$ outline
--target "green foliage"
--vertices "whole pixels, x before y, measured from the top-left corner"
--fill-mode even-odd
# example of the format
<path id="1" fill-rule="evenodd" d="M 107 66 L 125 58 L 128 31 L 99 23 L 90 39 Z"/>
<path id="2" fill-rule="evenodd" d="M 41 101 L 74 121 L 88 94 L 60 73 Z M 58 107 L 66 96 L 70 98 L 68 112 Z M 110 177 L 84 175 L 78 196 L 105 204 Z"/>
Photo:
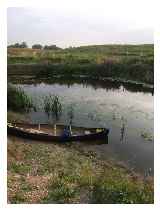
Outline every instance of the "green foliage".
<path id="1" fill-rule="evenodd" d="M 8 110 L 7 113 L 7 121 L 11 123 L 15 122 L 13 123 L 18 122 L 22 122 L 22 123 L 26 122 L 26 123 L 30 121 L 28 116 L 24 115 L 23 112 L 20 113 Z"/>
<path id="2" fill-rule="evenodd" d="M 12 200 L 12 204 L 18 204 L 26 202 L 25 201 L 25 197 L 23 197 L 23 195 L 19 193 L 17 193 L 13 196 Z"/>
<path id="3" fill-rule="evenodd" d="M 123 204 L 146 203 L 150 203 L 151 198 L 153 201 L 153 193 L 151 192 L 151 188 L 144 184 L 142 185 L 138 184 L 135 182 L 126 181 L 126 179 L 122 179 L 118 178 L 114 181 L 110 178 L 107 179 L 106 176 L 100 178 L 98 182 L 97 180 L 93 186 L 93 189 L 91 195 L 91 203 L 110 204 Z"/>
<path id="4" fill-rule="evenodd" d="M 29 173 L 29 172 L 31 169 L 31 165 L 25 165 L 20 163 L 19 165 L 17 162 L 13 162 L 10 164 L 10 168 L 9 168 L 12 172 L 22 174 Z"/>
<path id="5" fill-rule="evenodd" d="M 44 108 L 45 112 L 49 115 L 52 114 L 50 115 L 55 116 L 56 120 L 58 120 L 60 115 L 62 111 L 62 105 L 60 101 L 59 96 L 55 95 L 48 95 L 50 96 L 45 96 L 44 101 Z"/>
<path id="6" fill-rule="evenodd" d="M 139 176 L 132 172 L 115 164 L 111 161 L 109 159 L 105 162 L 97 158 L 95 154 L 93 155 L 93 150 L 85 151 L 78 145 L 76 147 L 74 144 L 64 145 L 41 143 L 27 143 L 20 140 L 14 141 L 10 140 L 8 147 L 8 176 L 9 174 L 8 183 L 8 188 L 9 200 L 13 203 L 60 203 L 111 203 L 115 204 L 120 203 L 124 204 L 125 203 L 153 203 L 154 198 L 153 185 L 153 178 L 145 179 L 141 176 Z M 39 195 L 44 191 L 48 191 L 43 195 L 38 197 L 33 194 Z M 24 199 L 20 197 L 28 197 L 28 199 Z M 19 185 L 16 188 L 15 185 Z M 15 150 L 17 151 L 15 155 Z M 28 182 L 29 179 L 32 180 Z"/>
<path id="7" fill-rule="evenodd" d="M 152 141 L 153 139 L 153 135 L 150 133 L 146 131 L 142 131 L 141 133 L 141 137 L 146 140 L 148 141 Z"/>
<path id="8" fill-rule="evenodd" d="M 92 77 L 109 77 L 118 78 L 143 82 L 153 84 L 154 80 L 154 54 L 153 45 L 101 45 L 97 46 L 91 46 L 75 47 L 64 49 L 41 50 L 41 53 L 33 50 L 28 52 L 27 50 L 22 52 L 18 51 L 16 53 L 13 49 L 8 49 L 8 63 L 11 64 L 21 63 L 32 64 L 30 63 L 44 64 L 43 68 L 40 72 L 36 70 L 32 73 L 36 74 L 36 73 L 40 76 L 45 76 L 62 75 L 62 74 L 69 77 L 74 74 L 79 75 L 86 75 Z M 53 48 L 57 47 L 54 44 Z"/>
<path id="9" fill-rule="evenodd" d="M 40 44 L 34 44 L 33 46 L 32 44 L 32 49 L 42 49 L 43 46 Z"/>
<path id="10" fill-rule="evenodd" d="M 57 179 L 57 182 L 52 184 L 51 185 L 49 188 L 49 193 L 47 197 L 43 200 L 43 203 L 62 203 L 60 204 L 66 203 L 70 203 L 70 200 L 76 196 L 78 192 L 77 192 L 76 188 L 75 188 L 71 185 L 68 183 L 68 184 L 62 179 Z"/>
<path id="11" fill-rule="evenodd" d="M 61 49 L 55 45 L 45 45 L 44 48 L 46 50 L 56 50 Z"/>
<path id="12" fill-rule="evenodd" d="M 26 62 L 26 64 L 32 62 L 30 63 L 34 63 L 38 60 L 32 56 L 22 57 L 18 56 L 20 57 L 11 57 L 13 58 L 8 57 L 7 59 L 8 63 L 12 62 L 12 64 L 21 63 L 25 64 Z"/>
<path id="13" fill-rule="evenodd" d="M 8 48 L 28 48 L 27 43 L 25 42 L 20 43 L 22 44 L 16 43 L 12 45 L 9 45 Z"/>
<path id="14" fill-rule="evenodd" d="M 30 111 L 30 109 L 34 108 L 35 110 L 35 108 L 31 99 L 21 88 L 18 88 L 11 85 L 8 85 L 7 92 L 7 106 L 8 110 L 11 110 L 21 112 L 26 112 Z"/>

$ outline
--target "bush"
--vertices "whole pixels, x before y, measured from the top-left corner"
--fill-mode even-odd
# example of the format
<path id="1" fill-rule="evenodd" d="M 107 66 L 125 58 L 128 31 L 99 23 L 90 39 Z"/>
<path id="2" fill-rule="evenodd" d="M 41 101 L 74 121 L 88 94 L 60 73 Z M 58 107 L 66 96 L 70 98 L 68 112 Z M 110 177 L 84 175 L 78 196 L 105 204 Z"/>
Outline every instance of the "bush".
<path id="1" fill-rule="evenodd" d="M 42 49 L 42 45 L 40 44 L 34 44 L 33 46 L 32 44 L 32 49 Z"/>

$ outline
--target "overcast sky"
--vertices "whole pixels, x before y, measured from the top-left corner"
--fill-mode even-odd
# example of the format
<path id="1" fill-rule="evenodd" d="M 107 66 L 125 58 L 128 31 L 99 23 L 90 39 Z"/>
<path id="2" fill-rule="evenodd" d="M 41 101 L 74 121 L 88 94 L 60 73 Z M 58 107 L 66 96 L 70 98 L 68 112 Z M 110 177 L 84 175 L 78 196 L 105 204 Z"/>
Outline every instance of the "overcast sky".
<path id="1" fill-rule="evenodd" d="M 120 0 L 118 1 L 112 0 L 110 4 L 106 4 L 105 2 L 100 0 L 95 3 L 89 4 L 88 0 L 86 0 L 85 5 L 80 3 L 80 1 L 76 1 L 76 4 L 67 6 L 62 4 L 58 4 L 51 8 L 10 7 L 7 11 L 8 19 L 8 44 L 12 44 L 18 42 L 26 41 L 30 46 L 35 43 L 48 44 L 55 44 L 60 47 L 78 46 L 83 45 L 120 43 L 121 44 L 129 43 L 130 44 L 134 44 L 153 43 L 153 19 L 151 14 L 150 16 L 151 5 L 146 3 L 145 5 L 139 3 L 142 2 L 137 0 L 131 1 Z"/>

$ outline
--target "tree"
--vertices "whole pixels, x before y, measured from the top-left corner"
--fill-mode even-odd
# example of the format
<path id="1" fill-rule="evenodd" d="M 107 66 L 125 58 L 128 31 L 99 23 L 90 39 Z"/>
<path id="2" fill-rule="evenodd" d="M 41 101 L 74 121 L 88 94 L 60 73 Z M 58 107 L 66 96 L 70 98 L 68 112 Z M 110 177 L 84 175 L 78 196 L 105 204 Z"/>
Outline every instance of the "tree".
<path id="1" fill-rule="evenodd" d="M 20 44 L 19 43 L 15 43 L 15 45 L 13 45 L 13 47 L 18 48 L 20 48 Z"/>
<path id="2" fill-rule="evenodd" d="M 8 48 L 28 48 L 27 44 L 25 43 L 27 42 L 22 42 L 21 44 L 17 43 L 13 44 L 14 45 L 9 45 Z"/>
<path id="3" fill-rule="evenodd" d="M 56 50 L 61 49 L 55 45 L 45 45 L 44 48 L 46 50 Z"/>
<path id="4" fill-rule="evenodd" d="M 20 45 L 20 48 L 28 48 L 27 43 L 26 42 L 22 42 Z"/>
<path id="5" fill-rule="evenodd" d="M 42 45 L 40 44 L 34 44 L 33 46 L 32 44 L 32 49 L 42 49 Z"/>

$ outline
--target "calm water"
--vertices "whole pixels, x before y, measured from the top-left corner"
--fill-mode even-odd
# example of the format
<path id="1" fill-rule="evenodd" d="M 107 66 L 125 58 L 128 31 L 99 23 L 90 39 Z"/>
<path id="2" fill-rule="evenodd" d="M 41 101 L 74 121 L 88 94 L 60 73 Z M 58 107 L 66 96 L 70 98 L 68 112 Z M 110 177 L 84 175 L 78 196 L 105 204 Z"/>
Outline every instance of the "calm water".
<path id="1" fill-rule="evenodd" d="M 100 82 L 94 81 L 90 82 L 74 81 L 66 81 L 58 80 L 53 83 L 40 82 L 36 84 L 31 82 L 26 84 L 17 84 L 21 87 L 32 97 L 34 103 L 39 106 L 38 111 L 29 113 L 32 122 L 40 122 L 45 123 L 53 120 L 53 118 L 48 118 L 41 108 L 42 100 L 47 94 L 55 94 L 60 96 L 60 99 L 63 105 L 63 112 L 58 122 L 67 124 L 69 120 L 67 110 L 72 103 L 74 110 L 74 115 L 73 124 L 78 126 L 95 127 L 105 127 L 110 128 L 109 140 L 109 144 L 100 144 L 102 145 L 94 144 L 87 144 L 87 148 L 94 150 L 104 159 L 112 158 L 125 163 L 135 170 L 145 174 L 153 174 L 153 157 L 154 153 L 153 132 L 153 93 L 139 86 L 112 82 Z M 151 140 L 146 139 L 143 135 L 148 136 Z"/>

